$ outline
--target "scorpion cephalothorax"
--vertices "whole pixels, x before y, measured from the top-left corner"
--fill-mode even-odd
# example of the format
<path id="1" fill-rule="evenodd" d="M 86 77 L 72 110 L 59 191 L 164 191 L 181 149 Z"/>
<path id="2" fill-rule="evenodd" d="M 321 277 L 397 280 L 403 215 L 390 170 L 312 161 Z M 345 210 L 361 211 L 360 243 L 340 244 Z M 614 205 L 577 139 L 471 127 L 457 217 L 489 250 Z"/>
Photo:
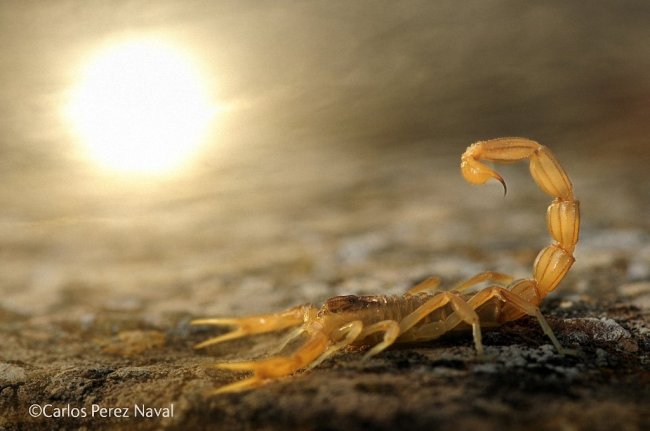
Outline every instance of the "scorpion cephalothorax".
<path id="1" fill-rule="evenodd" d="M 574 197 L 572 185 L 565 171 L 546 147 L 526 138 L 501 138 L 476 143 L 467 148 L 461 159 L 461 171 L 466 180 L 473 184 L 482 184 L 491 179 L 499 181 L 506 191 L 506 184 L 501 176 L 480 160 L 505 163 L 529 159 L 531 175 L 541 189 L 554 198 L 547 211 L 547 227 L 554 241 L 539 253 L 533 265 L 533 278 L 514 280 L 508 275 L 495 272 L 482 272 L 446 291 L 439 291 L 440 278 L 432 277 L 410 289 L 403 295 L 339 296 L 328 299 L 320 309 L 310 305 L 299 306 L 279 313 L 239 318 L 218 318 L 194 320 L 193 324 L 232 325 L 235 330 L 199 344 L 198 348 L 249 335 L 277 331 L 293 327 L 285 343 L 304 333 L 306 340 L 293 354 L 254 361 L 217 364 L 218 368 L 254 372 L 251 377 L 217 389 L 214 393 L 228 392 L 248 389 L 290 374 L 300 369 L 313 367 L 337 351 L 349 345 L 374 344 L 365 354 L 366 358 L 375 355 L 395 343 L 419 342 L 433 340 L 451 331 L 471 329 L 477 354 L 483 356 L 481 326 L 493 327 L 526 315 L 534 316 L 559 352 L 564 352 L 538 307 L 545 296 L 556 288 L 574 262 L 573 252 L 577 243 L 580 222 L 579 203 Z M 484 282 L 492 283 L 477 292 L 468 292 L 469 288 Z"/>

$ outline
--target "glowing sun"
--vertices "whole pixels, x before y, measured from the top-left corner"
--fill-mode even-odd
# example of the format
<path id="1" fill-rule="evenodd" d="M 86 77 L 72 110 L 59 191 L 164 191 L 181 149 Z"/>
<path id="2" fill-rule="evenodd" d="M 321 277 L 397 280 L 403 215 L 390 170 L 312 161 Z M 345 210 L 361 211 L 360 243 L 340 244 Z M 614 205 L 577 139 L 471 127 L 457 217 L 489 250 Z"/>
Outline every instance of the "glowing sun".
<path id="1" fill-rule="evenodd" d="M 179 49 L 155 40 L 132 40 L 113 45 L 101 51 L 88 63 L 66 109 L 66 113 L 88 156 L 104 168 L 120 172 L 154 174 L 172 171 L 187 162 L 203 142 L 208 124 L 216 112 L 216 105 L 210 101 L 201 77 L 190 59 Z"/>

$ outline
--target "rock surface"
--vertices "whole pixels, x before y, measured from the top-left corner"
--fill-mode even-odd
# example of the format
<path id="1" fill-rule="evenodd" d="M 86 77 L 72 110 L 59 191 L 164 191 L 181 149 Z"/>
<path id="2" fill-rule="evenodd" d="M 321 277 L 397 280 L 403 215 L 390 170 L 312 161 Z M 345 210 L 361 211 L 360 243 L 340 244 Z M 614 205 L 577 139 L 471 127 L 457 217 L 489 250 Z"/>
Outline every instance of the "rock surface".
<path id="1" fill-rule="evenodd" d="M 522 165 L 501 169 L 510 187 L 505 200 L 497 186 L 474 188 L 465 184 L 458 172 L 458 157 L 465 147 L 447 151 L 435 146 L 421 145 L 407 149 L 353 154 L 303 151 L 276 157 L 259 150 L 258 158 L 266 161 L 252 178 L 241 176 L 259 161 L 253 159 L 225 173 L 207 196 L 200 188 L 178 187 L 173 199 L 109 200 L 114 212 L 86 211 L 80 219 L 38 223 L 6 219 L 1 225 L 0 245 L 11 270 L 3 271 L 0 317 L 0 429 L 79 429 L 360 430 L 491 430 L 536 429 L 642 430 L 650 428 L 650 253 L 649 214 L 647 159 L 584 158 L 579 150 L 553 148 L 572 177 L 584 211 L 582 238 L 576 253 L 577 263 L 557 291 L 545 301 L 542 309 L 562 344 L 577 351 L 576 356 L 560 356 L 553 350 L 534 319 L 525 318 L 484 334 L 488 360 L 476 360 L 470 335 L 462 334 L 426 344 L 392 349 L 364 362 L 357 350 L 345 351 L 314 369 L 249 392 L 210 397 L 203 392 L 238 379 L 237 375 L 210 367 L 215 362 L 263 356 L 275 348 L 280 336 L 270 335 L 240 340 L 196 352 L 191 346 L 221 330 L 188 325 L 191 318 L 269 312 L 306 302 L 318 303 L 333 295 L 397 293 L 435 273 L 451 283 L 488 268 L 527 277 L 537 251 L 548 242 L 543 215 L 549 199 L 536 189 Z M 163 409 L 173 404 L 173 417 L 134 417 L 134 405 Z M 130 417 L 98 417 L 91 417 L 92 406 L 129 409 Z M 62 417 L 29 417 L 32 404 L 61 412 Z M 74 417 L 84 407 L 88 416 Z"/>

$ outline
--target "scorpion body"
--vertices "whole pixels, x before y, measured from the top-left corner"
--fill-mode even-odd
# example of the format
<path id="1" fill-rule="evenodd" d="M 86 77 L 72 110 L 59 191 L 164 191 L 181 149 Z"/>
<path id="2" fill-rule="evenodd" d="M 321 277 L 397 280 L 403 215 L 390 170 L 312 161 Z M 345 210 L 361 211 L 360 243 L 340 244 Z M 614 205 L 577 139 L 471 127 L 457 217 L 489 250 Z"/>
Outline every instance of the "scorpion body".
<path id="1" fill-rule="evenodd" d="M 195 320 L 192 324 L 229 325 L 235 327 L 231 332 L 210 339 L 195 346 L 199 348 L 250 335 L 294 328 L 285 343 L 302 334 L 306 337 L 304 343 L 292 354 L 253 361 L 217 364 L 219 368 L 238 371 L 253 371 L 252 376 L 217 389 L 214 393 L 231 392 L 249 389 L 291 374 L 301 369 L 313 367 L 342 348 L 352 345 L 372 347 L 364 354 L 366 358 L 377 354 L 395 343 L 408 343 L 434 340 L 449 332 L 471 329 L 477 354 L 483 356 L 481 327 L 495 327 L 526 315 L 534 316 L 559 353 L 565 353 L 539 309 L 540 301 L 558 286 L 574 262 L 573 252 L 577 243 L 580 223 L 579 202 L 575 199 L 572 185 L 566 173 L 547 147 L 525 138 L 500 138 L 472 144 L 461 157 L 461 171 L 465 179 L 472 184 L 482 184 L 491 179 L 499 181 L 506 191 L 506 183 L 500 175 L 481 161 L 508 163 L 529 159 L 531 176 L 539 187 L 554 199 L 547 211 L 547 227 L 554 242 L 541 250 L 534 262 L 532 278 L 517 280 L 508 275 L 496 272 L 482 272 L 446 291 L 439 291 L 440 279 L 435 276 L 411 288 L 403 295 L 354 296 L 354 295 L 330 297 L 321 308 L 310 305 L 302 305 L 279 313 L 239 318 L 216 318 Z M 489 286 L 474 292 L 468 289 L 486 281 Z"/>

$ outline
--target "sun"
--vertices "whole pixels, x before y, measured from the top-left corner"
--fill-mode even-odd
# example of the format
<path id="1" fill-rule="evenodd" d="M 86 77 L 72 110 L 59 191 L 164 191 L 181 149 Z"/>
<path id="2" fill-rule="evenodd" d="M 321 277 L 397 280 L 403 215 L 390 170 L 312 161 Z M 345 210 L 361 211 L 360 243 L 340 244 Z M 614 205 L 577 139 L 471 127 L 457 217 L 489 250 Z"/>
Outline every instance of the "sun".
<path id="1" fill-rule="evenodd" d="M 203 80 L 188 55 L 180 49 L 168 43 L 153 39 L 139 39 L 116 43 L 102 50 L 88 62 L 77 85 L 73 90 L 65 113 L 87 156 L 103 168 L 123 173 L 152 174 L 166 173 L 177 169 L 187 163 L 203 143 L 209 125 L 218 110 L 216 104 L 211 102 Z"/>

